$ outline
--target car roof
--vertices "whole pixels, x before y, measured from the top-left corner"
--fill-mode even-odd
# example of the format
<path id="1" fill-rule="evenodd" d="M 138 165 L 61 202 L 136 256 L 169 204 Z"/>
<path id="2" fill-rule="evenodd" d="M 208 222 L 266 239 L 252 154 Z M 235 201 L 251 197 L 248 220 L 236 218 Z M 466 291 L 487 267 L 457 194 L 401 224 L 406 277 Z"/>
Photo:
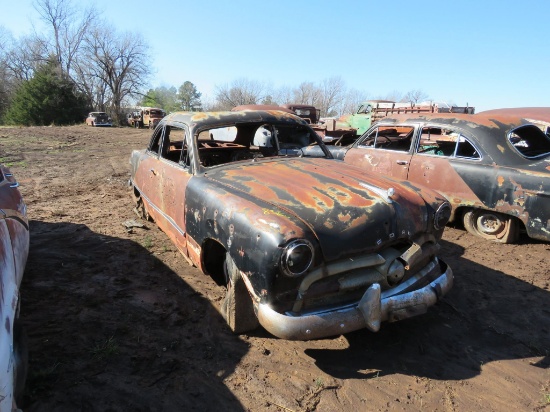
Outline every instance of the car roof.
<path id="1" fill-rule="evenodd" d="M 501 115 L 505 116 L 509 115 L 516 116 L 520 116 L 526 119 L 532 119 L 546 122 L 550 122 L 550 107 L 521 107 L 517 108 L 509 108 L 493 109 L 477 113 L 486 116 Z"/>
<path id="2" fill-rule="evenodd" d="M 479 145 L 484 152 L 491 157 L 494 162 L 504 165 L 521 164 L 527 164 L 536 162 L 539 160 L 527 159 L 520 155 L 509 143 L 507 137 L 507 133 L 519 126 L 527 124 L 533 124 L 533 122 L 517 114 L 499 113 L 482 113 L 475 114 L 465 114 L 437 113 L 422 115 L 409 114 L 393 115 L 382 119 L 376 124 L 387 124 L 396 125 L 400 123 L 426 123 L 443 127 L 457 128 L 463 131 L 465 135 L 475 140 L 475 144 Z"/>
<path id="3" fill-rule="evenodd" d="M 185 123 L 195 128 L 198 127 L 210 126 L 248 122 L 255 123 L 260 122 L 273 123 L 286 123 L 300 125 L 307 125 L 306 121 L 296 115 L 279 110 L 244 110 L 240 111 L 201 112 L 174 112 L 163 118 L 162 123 L 173 122 Z"/>

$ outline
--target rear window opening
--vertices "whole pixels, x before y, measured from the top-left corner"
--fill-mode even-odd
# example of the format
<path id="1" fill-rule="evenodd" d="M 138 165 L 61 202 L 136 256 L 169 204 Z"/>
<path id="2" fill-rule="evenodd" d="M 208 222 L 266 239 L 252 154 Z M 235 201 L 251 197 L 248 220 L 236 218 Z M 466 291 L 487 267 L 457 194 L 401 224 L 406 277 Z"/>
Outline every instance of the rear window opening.
<path id="1" fill-rule="evenodd" d="M 540 128 L 534 125 L 523 125 L 511 131 L 508 135 L 508 139 L 510 143 L 514 148 L 517 151 L 524 157 L 530 159 L 544 157 L 550 155 L 550 136 L 546 135 Z"/>

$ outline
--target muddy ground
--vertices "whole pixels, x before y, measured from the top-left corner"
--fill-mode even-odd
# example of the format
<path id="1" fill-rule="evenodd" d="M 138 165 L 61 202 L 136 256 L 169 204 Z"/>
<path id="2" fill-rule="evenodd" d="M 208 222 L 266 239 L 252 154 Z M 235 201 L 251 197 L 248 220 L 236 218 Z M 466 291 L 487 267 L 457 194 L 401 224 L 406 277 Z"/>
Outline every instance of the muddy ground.
<path id="1" fill-rule="evenodd" d="M 459 228 L 448 228 L 443 238 L 441 256 L 451 265 L 456 278 L 453 290 L 426 315 L 385 326 L 376 334 L 365 330 L 338 337 L 306 342 L 277 340 L 261 329 L 247 336 L 232 336 L 217 310 L 225 291 L 184 261 L 167 237 L 150 222 L 143 228 L 125 229 L 123 222 L 136 218 L 127 185 L 129 173 L 128 159 L 132 149 L 145 147 L 151 132 L 126 128 L 95 128 L 83 126 L 66 127 L 0 128 L 0 161 L 11 165 L 27 203 L 31 230 L 31 248 L 22 288 L 22 320 L 29 334 L 30 368 L 22 406 L 27 411 L 241 411 L 474 411 L 550 411 L 550 245 L 523 236 L 519 245 L 495 244 L 475 238 Z"/>

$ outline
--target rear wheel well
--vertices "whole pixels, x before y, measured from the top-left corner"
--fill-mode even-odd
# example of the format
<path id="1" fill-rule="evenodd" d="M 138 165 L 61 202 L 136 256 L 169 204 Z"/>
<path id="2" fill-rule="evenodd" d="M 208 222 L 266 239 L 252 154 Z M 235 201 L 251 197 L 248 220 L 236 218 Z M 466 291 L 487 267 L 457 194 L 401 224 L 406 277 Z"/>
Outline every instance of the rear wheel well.
<path id="1" fill-rule="evenodd" d="M 458 223 L 456 224 L 462 225 L 464 215 L 469 211 L 480 209 L 482 210 L 486 210 L 490 211 L 490 209 L 486 209 L 477 207 L 462 206 L 457 208 L 454 214 L 454 218 L 452 221 Z M 519 229 L 522 231 L 526 231 L 526 229 L 524 221 L 518 217 L 513 215 L 501 212 L 495 212 L 497 213 L 508 216 L 512 218 L 517 221 L 519 225 Z"/>
<path id="2" fill-rule="evenodd" d="M 224 271 L 224 264 L 227 252 L 224 246 L 217 241 L 212 239 L 207 239 L 203 242 L 202 251 L 202 266 L 205 273 L 212 277 L 212 278 L 219 286 L 225 286 L 227 282 Z"/>

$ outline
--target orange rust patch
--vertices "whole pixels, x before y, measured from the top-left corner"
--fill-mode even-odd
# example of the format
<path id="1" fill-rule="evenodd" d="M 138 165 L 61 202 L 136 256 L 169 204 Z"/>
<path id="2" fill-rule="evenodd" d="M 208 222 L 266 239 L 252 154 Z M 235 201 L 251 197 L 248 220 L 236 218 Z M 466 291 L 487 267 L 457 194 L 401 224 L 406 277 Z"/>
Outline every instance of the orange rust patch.
<path id="1" fill-rule="evenodd" d="M 503 184 L 505 180 L 503 176 L 498 176 L 497 181 L 498 181 L 498 185 L 500 188 Z"/>
<path id="2" fill-rule="evenodd" d="M 349 214 L 346 214 L 344 215 L 340 213 L 338 216 L 339 220 L 344 223 L 350 221 L 351 217 Z"/>

